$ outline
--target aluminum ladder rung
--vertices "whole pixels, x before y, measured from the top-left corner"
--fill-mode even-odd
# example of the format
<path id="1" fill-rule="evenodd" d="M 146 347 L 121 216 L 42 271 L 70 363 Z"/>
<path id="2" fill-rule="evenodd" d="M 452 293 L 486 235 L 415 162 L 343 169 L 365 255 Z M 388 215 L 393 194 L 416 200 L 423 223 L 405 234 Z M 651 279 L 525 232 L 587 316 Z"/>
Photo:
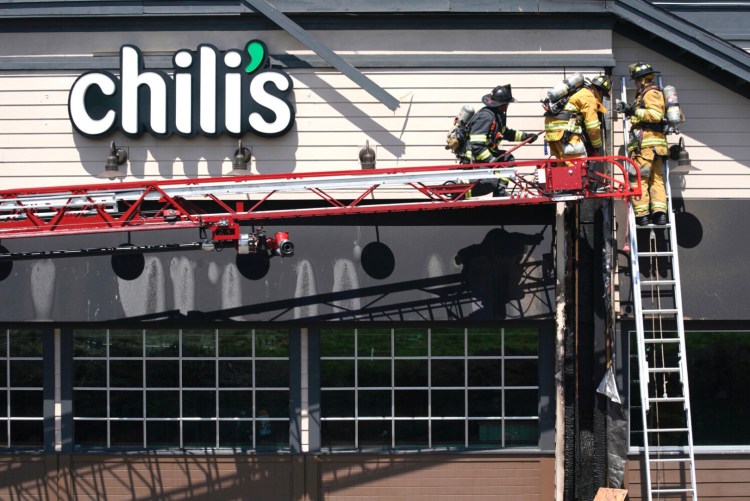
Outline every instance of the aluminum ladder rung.
<path id="1" fill-rule="evenodd" d="M 683 402 L 687 399 L 683 396 L 681 397 L 648 397 L 648 402 L 651 403 L 675 402 Z"/>
<path id="2" fill-rule="evenodd" d="M 677 338 L 661 338 L 657 339 L 644 339 L 644 343 L 649 344 L 664 344 L 679 343 L 680 340 Z"/>
<path id="3" fill-rule="evenodd" d="M 689 428 L 661 428 L 657 429 L 651 429 L 643 430 L 649 433 L 673 433 L 686 432 L 690 431 Z"/>
<path id="4" fill-rule="evenodd" d="M 675 315 L 679 313 L 679 309 L 650 309 L 646 310 L 643 310 L 642 313 L 645 316 L 654 315 L 658 316 L 659 315 Z"/>
<path id="5" fill-rule="evenodd" d="M 676 282 L 673 280 L 644 280 L 640 282 L 642 286 L 674 286 Z"/>
<path id="6" fill-rule="evenodd" d="M 650 368 L 649 367 L 648 372 L 652 374 L 657 373 L 678 373 L 682 370 L 678 367 L 663 367 L 661 368 Z"/>
<path id="7" fill-rule="evenodd" d="M 653 458 L 649 459 L 649 462 L 664 463 L 688 463 L 693 461 L 688 457 L 684 457 L 682 458 Z"/>
<path id="8" fill-rule="evenodd" d="M 659 493 L 663 494 L 674 493 L 690 493 L 694 491 L 694 489 L 692 488 L 666 488 L 662 489 L 652 489 L 652 493 Z"/>
<path id="9" fill-rule="evenodd" d="M 639 253 L 639 257 L 670 257 L 674 255 L 675 254 L 671 251 L 649 251 L 645 252 L 641 252 Z"/>

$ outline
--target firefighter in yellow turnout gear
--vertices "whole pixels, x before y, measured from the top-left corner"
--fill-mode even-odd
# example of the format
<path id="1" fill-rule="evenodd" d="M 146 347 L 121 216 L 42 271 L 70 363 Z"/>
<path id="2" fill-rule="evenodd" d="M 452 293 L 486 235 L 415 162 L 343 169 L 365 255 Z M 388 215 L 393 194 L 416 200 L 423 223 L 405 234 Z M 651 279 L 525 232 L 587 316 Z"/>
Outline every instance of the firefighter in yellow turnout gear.
<path id="1" fill-rule="evenodd" d="M 638 225 L 643 226 L 653 223 L 659 225 L 667 224 L 667 200 L 663 174 L 664 158 L 669 154 L 667 141 L 664 133 L 665 103 L 662 89 L 654 82 L 655 72 L 650 64 L 640 62 L 629 65 L 630 77 L 636 83 L 637 93 L 634 103 L 623 106 L 621 111 L 629 118 L 631 126 L 628 153 L 630 157 L 641 169 L 641 179 L 642 197 L 633 201 L 634 214 Z M 631 183 L 636 184 L 632 178 Z"/>
<path id="2" fill-rule="evenodd" d="M 600 115 L 606 114 L 607 110 L 602 103 L 603 97 L 608 96 L 611 89 L 611 81 L 605 75 L 599 75 L 591 80 L 590 84 L 586 85 L 575 92 L 569 97 L 562 111 L 557 113 L 551 111 L 545 112 L 545 137 L 549 145 L 551 154 L 555 157 L 560 159 L 584 157 L 589 152 L 599 156 L 603 155 L 603 148 Z"/>

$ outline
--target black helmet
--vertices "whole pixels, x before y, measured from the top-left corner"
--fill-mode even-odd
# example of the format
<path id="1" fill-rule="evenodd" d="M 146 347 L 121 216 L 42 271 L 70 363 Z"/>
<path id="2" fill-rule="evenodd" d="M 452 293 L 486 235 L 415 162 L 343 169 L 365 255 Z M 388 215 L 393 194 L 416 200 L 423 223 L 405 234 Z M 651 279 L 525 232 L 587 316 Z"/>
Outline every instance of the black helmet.
<path id="1" fill-rule="evenodd" d="M 510 83 L 505 85 L 495 87 L 490 94 L 483 96 L 482 101 L 485 106 L 490 107 L 495 107 L 515 101 L 512 95 L 511 87 Z"/>
<path id="2" fill-rule="evenodd" d="M 641 77 L 655 73 L 655 71 L 651 65 L 647 63 L 638 62 L 628 66 L 630 73 L 630 78 L 634 80 Z"/>
<path id="3" fill-rule="evenodd" d="M 591 86 L 596 87 L 600 89 L 604 95 L 608 97 L 610 93 L 612 85 L 610 79 L 605 75 L 598 75 L 591 80 Z"/>

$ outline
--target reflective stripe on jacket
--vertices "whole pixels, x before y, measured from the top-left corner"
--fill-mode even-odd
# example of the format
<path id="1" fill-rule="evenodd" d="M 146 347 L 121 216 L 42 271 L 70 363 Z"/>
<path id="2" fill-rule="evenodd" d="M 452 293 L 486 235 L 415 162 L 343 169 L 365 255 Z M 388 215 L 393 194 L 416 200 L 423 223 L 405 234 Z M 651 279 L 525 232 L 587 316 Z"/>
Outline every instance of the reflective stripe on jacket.
<path id="1" fill-rule="evenodd" d="M 606 109 L 599 103 L 591 90 L 584 87 L 573 94 L 569 99 L 564 108 L 564 112 L 571 115 L 571 119 L 560 118 L 549 115 L 545 117 L 545 136 L 548 142 L 561 140 L 565 132 L 569 131 L 573 134 L 582 134 L 584 129 L 592 147 L 597 148 L 602 147 L 601 130 L 601 123 L 599 117 L 599 112 L 606 113 Z"/>

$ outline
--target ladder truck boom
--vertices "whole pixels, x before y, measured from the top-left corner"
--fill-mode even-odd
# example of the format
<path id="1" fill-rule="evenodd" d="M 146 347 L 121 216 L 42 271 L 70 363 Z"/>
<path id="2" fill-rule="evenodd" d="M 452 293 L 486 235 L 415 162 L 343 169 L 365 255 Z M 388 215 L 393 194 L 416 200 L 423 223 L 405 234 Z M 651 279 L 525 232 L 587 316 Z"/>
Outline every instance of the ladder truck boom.
<path id="1" fill-rule="evenodd" d="M 382 169 L 220 177 L 184 180 L 147 181 L 5 190 L 0 191 L 0 239 L 111 232 L 195 228 L 200 229 L 200 242 L 196 242 L 195 248 L 234 247 L 241 253 L 267 252 L 278 255 L 291 255 L 294 247 L 285 231 L 268 238 L 262 230 L 242 233 L 242 223 L 259 224 L 269 220 L 336 215 L 467 208 L 482 206 L 548 203 L 596 198 L 627 198 L 640 195 L 640 183 L 631 185 L 628 176 L 640 179 L 640 173 L 636 165 L 626 157 L 608 156 L 564 160 L 546 159 L 485 164 L 449 165 Z M 471 197 L 471 192 L 480 180 L 498 177 L 509 180 L 508 197 L 490 198 Z M 299 208 L 272 203 L 278 200 L 303 200 L 306 206 Z M 23 258 L 0 253 L 0 260 Z"/>

